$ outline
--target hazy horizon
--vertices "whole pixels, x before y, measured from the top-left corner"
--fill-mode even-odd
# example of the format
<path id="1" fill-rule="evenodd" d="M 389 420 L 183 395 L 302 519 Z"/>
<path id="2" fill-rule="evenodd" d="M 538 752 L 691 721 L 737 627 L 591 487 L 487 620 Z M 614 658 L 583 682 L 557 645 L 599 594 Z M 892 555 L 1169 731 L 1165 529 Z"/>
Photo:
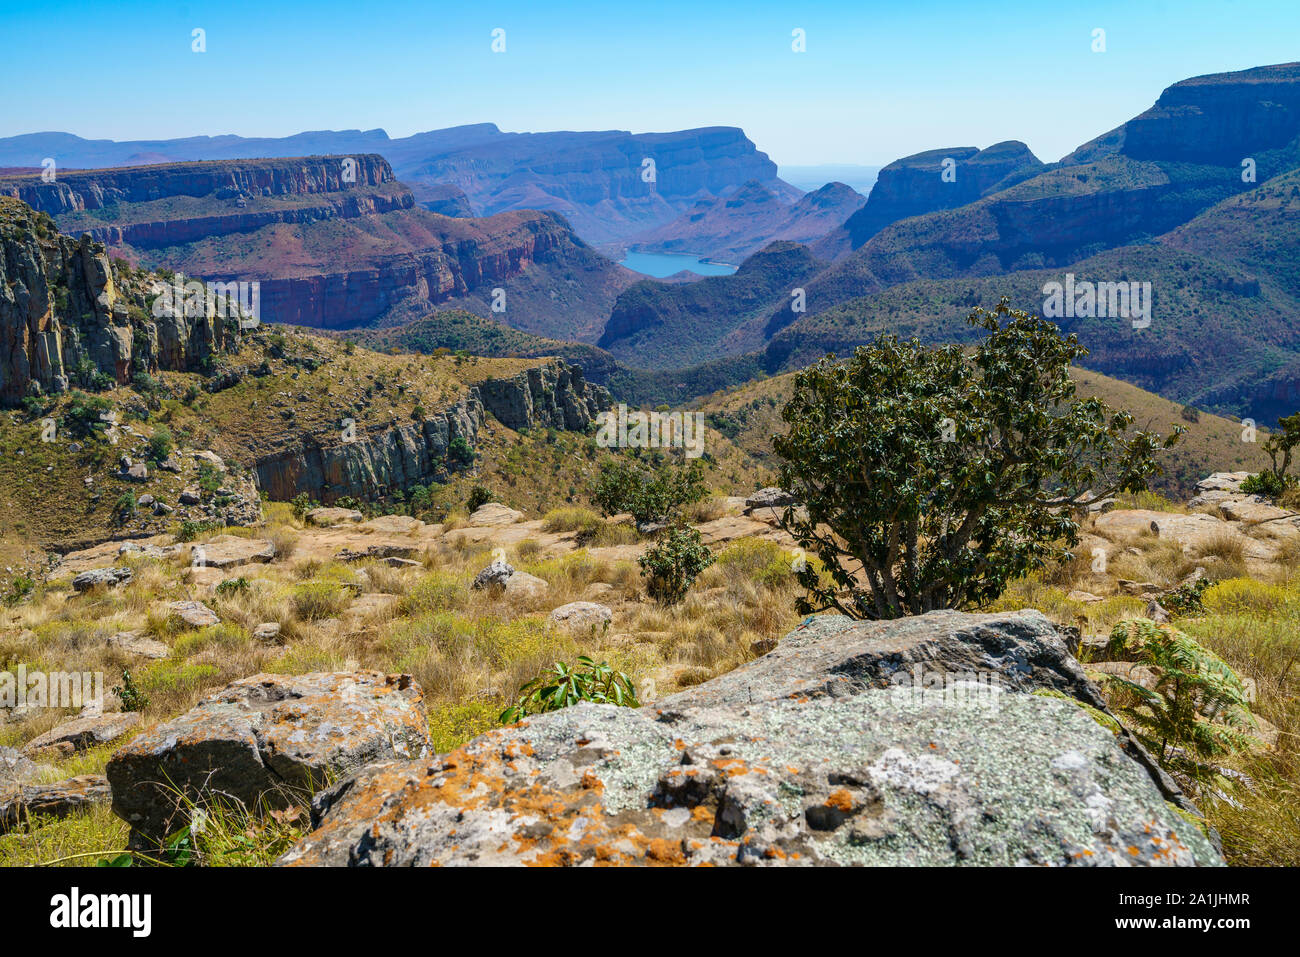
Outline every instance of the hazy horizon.
<path id="1" fill-rule="evenodd" d="M 789 4 L 689 5 L 671 0 L 649 10 L 571 3 L 544 11 L 513 2 L 471 10 L 395 0 L 381 17 L 358 16 L 354 4 L 289 2 L 272 8 L 243 1 L 173 5 L 129 0 L 98 10 L 65 3 L 0 5 L 5 34 L 23 38 L 0 67 L 0 78 L 8 88 L 38 88 L 41 95 L 8 102 L 0 137 L 57 130 L 91 139 L 148 140 L 204 135 L 283 136 L 310 130 L 384 129 L 390 137 L 486 121 L 512 132 L 612 129 L 655 132 L 710 126 L 738 126 L 780 166 L 879 165 L 922 150 L 1020 140 L 1049 162 L 1148 108 L 1165 87 L 1187 77 L 1293 60 L 1300 6 L 1275 0 L 1250 5 L 1194 0 L 1139 9 L 1117 2 L 1093 3 L 1047 18 L 1029 0 L 1010 0 L 985 11 L 945 0 L 908 5 L 831 3 L 811 13 Z M 505 52 L 492 52 L 495 29 L 504 29 Z M 805 53 L 791 50 L 795 29 L 804 31 Z M 1105 52 L 1093 52 L 1095 29 L 1105 30 Z M 193 52 L 195 29 L 203 30 L 204 53 Z M 65 29 L 75 14 L 79 30 Z"/>

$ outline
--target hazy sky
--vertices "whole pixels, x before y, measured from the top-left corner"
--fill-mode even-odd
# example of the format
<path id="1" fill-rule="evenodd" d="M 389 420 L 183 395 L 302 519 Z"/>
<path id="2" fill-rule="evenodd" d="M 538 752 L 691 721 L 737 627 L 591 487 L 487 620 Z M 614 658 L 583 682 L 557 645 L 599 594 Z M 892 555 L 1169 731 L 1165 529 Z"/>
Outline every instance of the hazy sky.
<path id="1" fill-rule="evenodd" d="M 93 4 L 0 0 L 0 136 L 50 130 L 121 140 L 229 133 L 275 136 L 313 129 L 384 128 L 391 136 L 485 120 L 511 131 L 626 129 L 640 132 L 712 125 L 737 125 L 780 164 L 851 163 L 878 165 L 919 150 L 1020 139 L 1049 162 L 1148 107 L 1166 85 L 1188 76 L 1292 60 L 1300 56 L 1300 0 L 1128 0 L 1124 2 L 906 0 L 834 2 L 511 2 L 230 0 L 182 3 L 112 1 Z M 191 52 L 193 29 L 205 30 L 207 53 Z M 806 31 L 806 53 L 791 51 L 794 29 Z M 492 52 L 492 30 L 505 29 L 505 53 Z M 1105 29 L 1105 53 L 1092 52 L 1095 28 Z"/>

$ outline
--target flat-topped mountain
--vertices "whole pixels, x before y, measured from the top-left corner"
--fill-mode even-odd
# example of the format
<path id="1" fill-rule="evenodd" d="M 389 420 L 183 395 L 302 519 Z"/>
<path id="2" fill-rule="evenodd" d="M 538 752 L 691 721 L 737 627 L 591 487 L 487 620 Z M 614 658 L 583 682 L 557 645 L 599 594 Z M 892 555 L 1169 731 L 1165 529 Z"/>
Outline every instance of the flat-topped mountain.
<path id="1" fill-rule="evenodd" d="M 846 220 L 840 229 L 825 237 L 817 246 L 816 252 L 826 259 L 859 247 L 886 226 L 905 218 L 968 204 L 990 193 L 1036 174 L 1045 168 L 1024 143 L 1008 140 L 981 150 L 975 147 L 953 147 L 922 152 L 894 161 L 881 170 L 865 205 Z"/>
<path id="2" fill-rule="evenodd" d="M 316 153 L 337 154 L 378 153 L 389 161 L 401 181 L 408 184 L 417 202 L 437 210 L 448 184 L 462 190 L 479 216 L 526 208 L 560 212 L 588 243 L 620 242 L 634 234 L 671 221 L 701 200 L 723 196 L 753 179 L 793 202 L 800 192 L 777 178 L 777 166 L 736 127 L 715 127 L 659 133 L 634 134 L 626 131 L 511 133 L 486 123 L 426 132 L 392 140 L 383 130 L 317 131 L 280 138 L 247 138 L 233 135 L 146 141 L 87 140 L 67 133 L 37 133 L 0 139 L 0 167 L 39 167 L 46 157 L 54 157 L 60 168 L 87 168 L 181 161 L 278 157 Z"/>
<path id="3" fill-rule="evenodd" d="M 604 258 L 579 239 L 559 216 L 549 212 L 513 211 L 470 219 L 467 199 L 459 189 L 444 187 L 438 204 L 459 214 L 451 217 L 422 208 L 385 159 L 372 153 L 346 156 L 191 162 L 67 173 L 46 184 L 38 174 L 0 178 L 0 195 L 12 195 L 55 217 L 61 231 L 106 243 L 110 253 L 142 266 L 213 279 L 259 282 L 262 320 L 336 329 L 403 321 L 424 315 L 435 305 L 457 306 L 539 334 L 590 340 L 596 338 L 618 292 L 635 280 L 635 275 Z"/>

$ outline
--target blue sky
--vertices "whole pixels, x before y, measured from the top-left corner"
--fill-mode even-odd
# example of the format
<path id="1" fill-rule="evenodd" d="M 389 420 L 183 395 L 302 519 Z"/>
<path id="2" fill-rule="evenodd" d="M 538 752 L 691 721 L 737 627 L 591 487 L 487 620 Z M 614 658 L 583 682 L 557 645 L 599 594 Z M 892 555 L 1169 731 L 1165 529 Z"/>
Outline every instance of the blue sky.
<path id="1" fill-rule="evenodd" d="M 711 125 L 738 125 L 780 164 L 851 163 L 878 165 L 918 150 L 1020 139 L 1049 161 L 1148 107 L 1164 87 L 1183 77 L 1296 59 L 1300 4 L 1297 0 L 1165 0 L 1081 3 L 920 0 L 833 2 L 497 2 L 276 0 L 173 3 L 118 1 L 97 4 L 0 0 L 0 136 L 59 129 L 92 138 L 141 139 L 205 134 L 282 135 L 309 129 L 382 128 L 393 136 L 465 123 L 493 121 L 506 130 L 598 129 L 665 130 Z M 192 29 L 206 30 L 207 53 L 191 52 Z M 807 52 L 791 52 L 791 30 L 806 30 Z M 491 52 L 491 30 L 506 30 L 506 52 Z M 1106 30 L 1106 53 L 1091 52 L 1093 29 Z"/>

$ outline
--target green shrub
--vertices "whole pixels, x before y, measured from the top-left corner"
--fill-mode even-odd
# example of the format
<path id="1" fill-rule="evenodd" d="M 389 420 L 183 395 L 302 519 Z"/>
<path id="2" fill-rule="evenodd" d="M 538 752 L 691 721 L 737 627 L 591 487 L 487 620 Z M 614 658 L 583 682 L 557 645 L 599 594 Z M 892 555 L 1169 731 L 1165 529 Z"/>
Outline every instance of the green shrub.
<path id="1" fill-rule="evenodd" d="M 699 531 L 690 527 L 674 526 L 638 559 L 649 596 L 664 604 L 676 604 L 682 600 L 700 573 L 714 562 L 713 554 L 703 543 Z"/>
<path id="2" fill-rule="evenodd" d="M 466 505 L 468 511 L 472 513 L 485 504 L 492 501 L 493 493 L 483 485 L 475 484 L 471 490 Z"/>
<path id="3" fill-rule="evenodd" d="M 632 680 L 623 672 L 614 671 L 606 662 L 596 664 L 588 656 L 579 656 L 577 668 L 571 668 L 558 661 L 550 669 L 524 686 L 517 702 L 502 713 L 500 719 L 503 723 L 512 724 L 531 714 L 555 711 L 585 701 L 631 707 L 640 707 Z"/>
<path id="4" fill-rule="evenodd" d="M 696 461 L 687 466 L 667 466 L 653 471 L 630 459 L 621 458 L 604 464 L 593 492 L 593 499 L 604 515 L 609 516 L 626 512 L 632 515 L 638 524 L 661 523 L 672 519 L 683 506 L 699 501 L 708 494 L 701 465 Z"/>
<path id="5" fill-rule="evenodd" d="M 148 456 L 157 462 L 163 462 L 170 456 L 174 448 L 174 440 L 172 434 L 168 428 L 161 426 L 155 429 L 148 442 Z"/>

